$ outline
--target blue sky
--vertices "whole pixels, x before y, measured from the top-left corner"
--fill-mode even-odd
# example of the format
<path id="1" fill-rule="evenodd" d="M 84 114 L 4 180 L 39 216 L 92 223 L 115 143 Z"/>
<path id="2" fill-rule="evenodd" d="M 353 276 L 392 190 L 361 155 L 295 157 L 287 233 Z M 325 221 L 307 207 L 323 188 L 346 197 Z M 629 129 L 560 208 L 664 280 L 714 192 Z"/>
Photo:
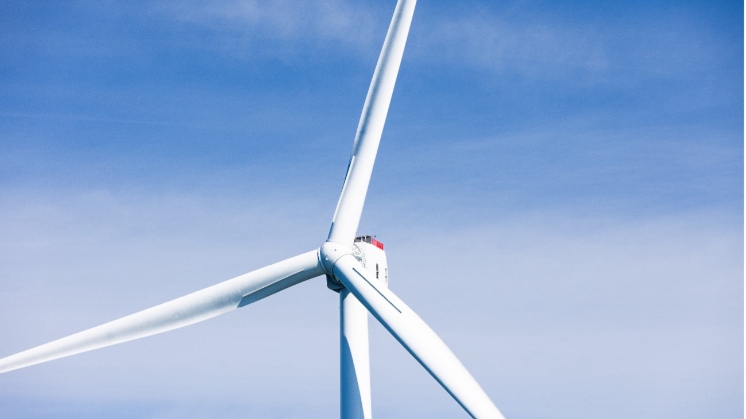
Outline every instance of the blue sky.
<path id="1" fill-rule="evenodd" d="M 743 418 L 743 4 L 739 2 L 456 2 L 422 1 L 418 4 L 359 231 L 374 234 L 386 244 L 392 289 L 444 338 L 508 418 Z M 0 15 L 0 353 L 6 355 L 117 318 L 318 246 L 326 236 L 343 177 L 360 111 L 395 2 L 233 1 L 195 2 L 2 2 Z M 336 417 L 338 410 L 337 297 L 319 278 L 227 315 L 178 331 L 0 375 L 0 406 L 7 417 Z M 460 406 L 371 318 L 373 410 L 376 417 L 462 417 Z"/>

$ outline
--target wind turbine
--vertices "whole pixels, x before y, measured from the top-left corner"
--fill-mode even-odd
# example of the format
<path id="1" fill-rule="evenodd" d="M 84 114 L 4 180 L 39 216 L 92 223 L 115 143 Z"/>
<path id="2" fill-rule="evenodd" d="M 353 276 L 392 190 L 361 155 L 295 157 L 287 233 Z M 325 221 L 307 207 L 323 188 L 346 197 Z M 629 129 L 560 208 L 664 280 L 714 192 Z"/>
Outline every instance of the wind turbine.
<path id="1" fill-rule="evenodd" d="M 357 230 L 385 121 L 414 11 L 416 0 L 398 0 L 367 95 L 357 130 L 345 179 L 327 239 L 319 248 L 248 273 L 151 308 L 7 357 L 0 360 L 0 373 L 164 332 L 206 320 L 252 303 L 311 278 L 326 275 L 328 287 L 340 293 L 341 416 L 345 419 L 372 417 L 371 408 L 367 312 L 372 314 L 473 418 L 504 418 L 489 397 L 452 352 L 430 327 L 388 288 L 386 260 L 382 244 L 369 236 L 356 237 Z"/>

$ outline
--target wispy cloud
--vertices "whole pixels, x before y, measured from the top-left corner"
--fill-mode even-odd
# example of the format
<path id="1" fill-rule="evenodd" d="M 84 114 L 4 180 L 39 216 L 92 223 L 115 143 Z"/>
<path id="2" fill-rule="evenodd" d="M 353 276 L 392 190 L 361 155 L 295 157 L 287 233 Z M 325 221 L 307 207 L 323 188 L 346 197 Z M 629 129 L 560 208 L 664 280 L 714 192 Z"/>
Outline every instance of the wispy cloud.
<path id="1" fill-rule="evenodd" d="M 492 13 L 470 13 L 439 19 L 428 24 L 428 36 L 422 38 L 425 47 L 420 56 L 427 56 L 480 69 L 500 72 L 519 70 L 527 76 L 535 76 L 580 69 L 585 70 L 604 69 L 609 63 L 602 44 L 595 33 L 587 28 L 569 27 L 539 23 L 521 24 L 513 22 Z"/>
<path id="2" fill-rule="evenodd" d="M 573 79 L 592 83 L 619 84 L 654 78 L 684 78 L 710 70 L 723 63 L 730 55 L 725 52 L 732 41 L 716 34 L 695 12 L 682 7 L 662 11 L 653 6 L 645 8 L 627 6 L 624 14 L 610 20 L 600 21 L 589 18 L 578 19 L 574 14 L 544 8 L 539 11 L 533 1 L 514 5 L 510 11 L 499 11 L 488 8 L 461 7 L 444 14 L 421 15 L 414 30 L 417 37 L 412 49 L 418 60 L 484 72 L 488 74 L 516 75 L 522 79 Z M 577 15 L 598 12 L 594 7 L 587 10 L 574 10 Z"/>
<path id="3" fill-rule="evenodd" d="M 377 8 L 341 0 L 327 0 L 310 2 L 298 0 L 283 0 L 268 2 L 253 0 L 231 0 L 225 1 L 214 0 L 205 2 L 190 1 L 180 2 L 167 1 L 154 3 L 151 7 L 151 11 L 154 15 L 171 19 L 179 24 L 210 31 L 220 35 L 224 42 L 235 42 L 237 38 L 246 41 L 250 38 L 267 39 L 283 42 L 285 47 L 293 44 L 301 44 L 332 43 L 354 49 L 366 49 L 370 47 L 373 40 L 378 43 L 381 37 L 377 30 L 386 21 L 387 15 Z"/>

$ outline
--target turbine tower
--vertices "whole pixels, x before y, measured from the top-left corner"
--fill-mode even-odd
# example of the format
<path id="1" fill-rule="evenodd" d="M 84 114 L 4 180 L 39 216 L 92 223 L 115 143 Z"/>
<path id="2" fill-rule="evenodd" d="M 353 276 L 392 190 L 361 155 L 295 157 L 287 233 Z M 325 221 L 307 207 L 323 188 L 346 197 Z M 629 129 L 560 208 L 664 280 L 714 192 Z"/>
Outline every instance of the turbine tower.
<path id="1" fill-rule="evenodd" d="M 463 408 L 473 418 L 504 418 L 486 393 L 436 333 L 388 288 L 388 274 L 383 244 L 369 236 L 356 236 L 376 156 L 414 11 L 416 0 L 398 0 L 375 70 L 362 111 L 342 189 L 326 241 L 318 248 L 162 304 L 84 331 L 0 359 L 0 373 L 164 332 L 206 320 L 252 303 L 311 278 L 326 275 L 328 288 L 340 293 L 340 329 L 341 415 L 343 419 L 371 419 L 370 377 L 367 312 L 371 313 Z"/>

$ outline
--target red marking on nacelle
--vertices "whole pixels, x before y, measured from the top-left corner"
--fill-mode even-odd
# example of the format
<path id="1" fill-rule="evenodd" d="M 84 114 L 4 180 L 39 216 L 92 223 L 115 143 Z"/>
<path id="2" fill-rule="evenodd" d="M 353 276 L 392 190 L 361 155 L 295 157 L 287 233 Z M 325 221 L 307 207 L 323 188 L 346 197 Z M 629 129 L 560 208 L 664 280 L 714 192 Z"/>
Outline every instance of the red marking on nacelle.
<path id="1" fill-rule="evenodd" d="M 384 246 L 382 242 L 376 240 L 376 239 L 369 235 L 362 235 L 364 236 L 359 236 L 354 239 L 355 242 L 365 242 L 373 245 L 377 247 L 382 250 L 384 250 Z"/>

